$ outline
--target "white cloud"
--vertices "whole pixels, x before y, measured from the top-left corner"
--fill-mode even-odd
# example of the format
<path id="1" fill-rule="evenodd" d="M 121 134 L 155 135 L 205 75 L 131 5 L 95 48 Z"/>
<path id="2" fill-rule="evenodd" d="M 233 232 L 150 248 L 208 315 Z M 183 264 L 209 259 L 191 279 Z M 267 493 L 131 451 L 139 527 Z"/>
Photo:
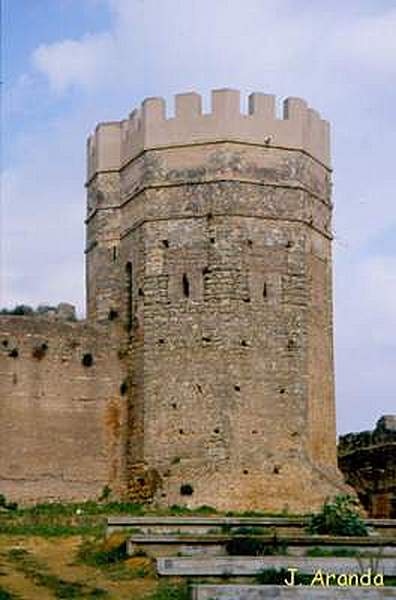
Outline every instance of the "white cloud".
<path id="1" fill-rule="evenodd" d="M 189 0 L 168 0 L 162 3 L 155 0 L 108 0 L 113 12 L 113 24 L 110 32 L 85 36 L 79 40 L 67 40 L 40 46 L 34 53 L 33 60 L 35 67 L 48 78 L 51 88 L 57 92 L 63 92 L 73 85 L 88 90 L 95 90 L 99 87 L 104 88 L 118 78 L 118 84 L 130 90 L 131 86 L 150 87 L 155 85 L 166 93 L 188 82 L 195 87 L 211 81 L 218 86 L 240 82 L 249 84 L 260 72 L 265 85 L 269 85 L 271 79 L 282 79 L 280 73 L 298 71 L 306 62 L 307 68 L 311 67 L 312 49 L 320 44 L 319 35 L 326 32 L 326 22 L 318 15 L 314 18 L 307 12 L 293 12 L 293 3 L 285 2 L 281 5 L 275 0 L 250 0 L 241 6 L 240 0 Z M 221 71 L 223 81 L 218 80 Z"/>
<path id="2" fill-rule="evenodd" d="M 32 59 L 35 67 L 46 76 L 53 91 L 59 93 L 65 92 L 70 86 L 79 86 L 86 89 L 94 87 L 99 83 L 102 76 L 113 70 L 116 57 L 113 38 L 109 33 L 84 36 L 81 40 L 65 40 L 49 45 L 41 45 L 34 51 Z"/>
<path id="3" fill-rule="evenodd" d="M 110 32 L 85 35 L 79 40 L 70 39 L 40 46 L 33 54 L 33 65 L 47 77 L 52 90 L 60 94 L 75 86 L 88 90 L 103 88 L 117 81 L 128 89 L 132 86 L 152 87 L 154 80 L 160 89 L 172 90 L 186 80 L 197 87 L 203 81 L 216 81 L 220 70 L 226 82 L 248 82 L 256 79 L 259 71 L 264 84 L 275 80 L 281 83 L 285 75 L 297 85 L 301 76 L 310 77 L 320 85 L 325 77 L 337 76 L 337 71 L 352 70 L 360 77 L 362 68 L 386 74 L 396 70 L 396 10 L 362 17 L 353 10 L 323 10 L 309 2 L 303 10 L 300 3 L 271 0 L 250 0 L 241 6 L 240 0 L 169 0 L 162 2 L 155 0 L 107 0 L 114 16 Z"/>

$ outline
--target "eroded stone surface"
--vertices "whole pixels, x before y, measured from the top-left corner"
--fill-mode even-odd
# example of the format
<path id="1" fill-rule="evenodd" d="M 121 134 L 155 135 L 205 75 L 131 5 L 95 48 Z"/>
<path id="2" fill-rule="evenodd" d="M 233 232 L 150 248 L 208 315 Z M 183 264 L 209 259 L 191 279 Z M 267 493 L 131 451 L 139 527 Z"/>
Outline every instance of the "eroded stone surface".
<path id="1" fill-rule="evenodd" d="M 340 437 L 338 449 L 338 460 L 340 468 L 343 472 L 348 483 L 354 487 L 363 505 L 371 516 L 375 517 L 396 518 L 396 415 L 386 415 L 379 419 L 374 430 L 348 434 Z"/>

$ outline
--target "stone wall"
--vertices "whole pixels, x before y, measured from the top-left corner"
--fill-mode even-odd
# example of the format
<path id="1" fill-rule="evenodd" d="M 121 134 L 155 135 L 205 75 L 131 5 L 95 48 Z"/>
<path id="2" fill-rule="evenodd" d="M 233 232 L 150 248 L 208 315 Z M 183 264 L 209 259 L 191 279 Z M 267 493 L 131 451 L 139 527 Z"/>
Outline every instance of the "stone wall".
<path id="1" fill-rule="evenodd" d="M 89 298 L 96 298 L 96 307 L 88 303 L 90 320 L 114 310 L 118 317 L 120 333 L 129 349 L 129 434 L 127 458 L 130 499 L 151 500 L 160 504 L 213 505 L 223 509 L 274 509 L 309 510 L 320 505 L 325 497 L 345 488 L 336 466 L 336 449 L 332 353 L 331 214 L 328 125 L 300 99 L 288 99 L 282 120 L 275 116 L 273 97 L 259 94 L 250 96 L 248 116 L 240 113 L 238 91 L 222 90 L 213 93 L 212 113 L 202 115 L 198 94 L 177 95 L 175 117 L 166 120 L 163 100 L 150 98 L 124 122 L 100 124 L 88 143 L 88 248 Z M 307 493 L 300 494 L 302 479 Z"/>
<path id="2" fill-rule="evenodd" d="M 380 418 L 374 430 L 347 434 L 340 437 L 338 448 L 338 463 L 347 481 L 356 491 L 363 505 L 370 516 L 377 517 L 396 518 L 396 415 L 389 415 Z"/>
<path id="3" fill-rule="evenodd" d="M 82 323 L 69 323 L 37 317 L 2 317 L 0 319 L 0 494 L 24 502 L 60 499 L 66 500 L 98 497 L 106 484 L 119 493 L 124 479 L 124 471 L 126 402 L 119 389 L 123 379 L 121 363 L 118 357 L 118 342 L 109 331 L 106 335 Z"/>
<path id="4" fill-rule="evenodd" d="M 302 100 L 290 97 L 285 103 L 282 118 L 276 117 L 274 96 L 251 94 L 248 114 L 241 114 L 239 92 L 219 89 L 212 94 L 212 112 L 203 115 L 198 94 L 177 95 L 175 117 L 166 118 L 163 99 L 148 99 L 124 121 L 100 124 L 88 142 L 86 279 L 88 323 L 70 324 L 18 317 L 0 319 L 1 376 L 0 480 L 6 494 L 24 500 L 61 497 L 65 499 L 97 496 L 105 484 L 135 501 L 198 506 L 206 503 L 221 509 L 256 509 L 306 511 L 319 507 L 326 497 L 346 489 L 336 463 L 332 338 L 331 236 L 331 192 L 328 124 Z"/>

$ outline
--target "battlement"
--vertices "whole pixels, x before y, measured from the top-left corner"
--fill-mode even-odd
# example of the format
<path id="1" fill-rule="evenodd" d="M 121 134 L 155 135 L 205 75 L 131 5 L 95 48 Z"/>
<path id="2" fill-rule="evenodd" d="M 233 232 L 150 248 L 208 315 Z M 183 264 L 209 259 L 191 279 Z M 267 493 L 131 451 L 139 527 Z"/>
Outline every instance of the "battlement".
<path id="1" fill-rule="evenodd" d="M 230 140 L 303 151 L 330 168 L 329 124 L 301 98 L 288 98 L 284 101 L 282 118 L 277 118 L 275 96 L 261 93 L 250 93 L 248 100 L 248 114 L 242 114 L 240 107 L 240 92 L 236 90 L 224 89 L 212 91 L 211 113 L 202 113 L 202 97 L 194 92 L 175 95 L 175 117 L 166 118 L 166 106 L 164 98 L 146 98 L 140 108 L 133 111 L 127 120 L 99 124 L 88 140 L 88 181 L 96 172 L 118 170 L 144 150 L 171 146 L 196 144 Z"/>

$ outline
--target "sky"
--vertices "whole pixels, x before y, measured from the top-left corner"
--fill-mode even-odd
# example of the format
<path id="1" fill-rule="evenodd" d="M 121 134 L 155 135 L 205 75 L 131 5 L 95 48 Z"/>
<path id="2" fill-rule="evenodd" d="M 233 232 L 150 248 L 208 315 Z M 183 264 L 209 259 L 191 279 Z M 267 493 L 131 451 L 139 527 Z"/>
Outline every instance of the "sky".
<path id="1" fill-rule="evenodd" d="M 73 302 L 84 315 L 84 287 L 85 139 L 99 121 L 122 119 L 147 96 L 165 96 L 171 114 L 175 92 L 200 91 L 208 110 L 211 89 L 228 87 L 240 89 L 244 100 L 253 90 L 277 94 L 279 106 L 286 96 L 300 96 L 331 122 L 334 194 L 334 299 L 337 419 L 339 433 L 372 428 L 380 415 L 396 413 L 396 170 L 395 159 L 396 135 L 396 0 L 350 0 L 343 2 L 308 0 L 2 0 L 2 153 L 0 287 L 0 307 L 22 304 Z"/>

